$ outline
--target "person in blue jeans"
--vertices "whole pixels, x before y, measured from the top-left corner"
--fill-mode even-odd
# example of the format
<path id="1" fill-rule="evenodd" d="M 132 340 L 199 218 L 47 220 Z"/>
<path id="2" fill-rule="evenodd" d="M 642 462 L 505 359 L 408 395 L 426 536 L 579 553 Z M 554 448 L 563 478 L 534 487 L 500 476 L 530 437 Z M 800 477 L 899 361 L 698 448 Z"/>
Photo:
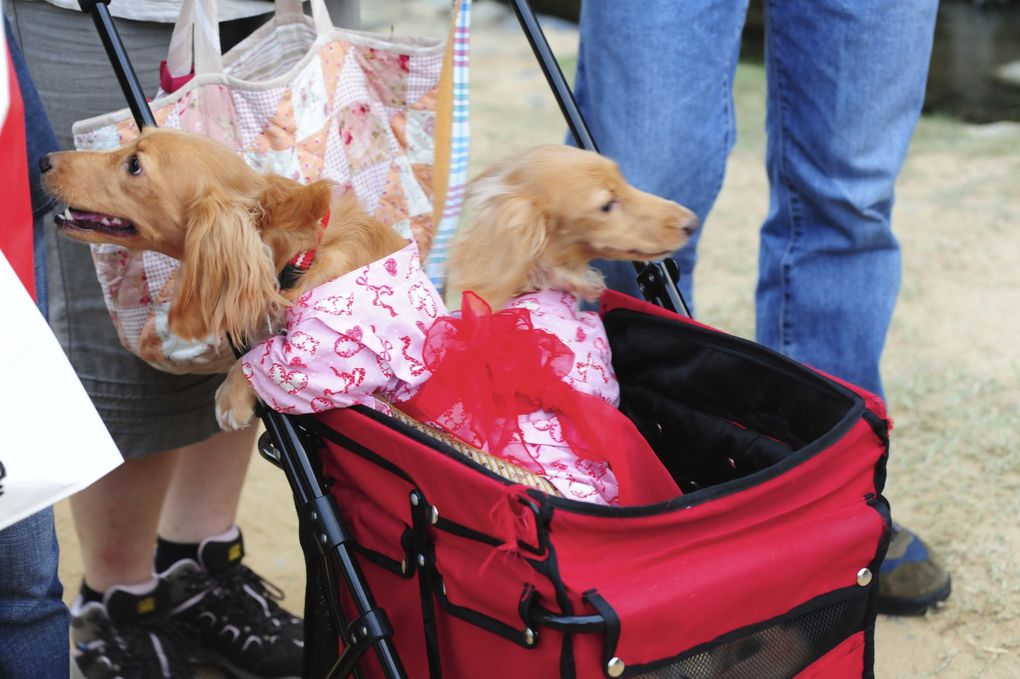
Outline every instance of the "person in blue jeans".
<path id="1" fill-rule="evenodd" d="M 0 677 L 37 677 L 41 679 L 67 677 L 69 666 L 68 628 L 70 615 L 62 600 L 63 590 L 57 574 L 58 549 L 52 508 L 48 508 L 0 531 L 0 667 Z M 24 105 L 25 122 L 33 216 L 36 300 L 41 312 L 45 315 L 47 310 L 45 259 L 42 240 L 43 219 L 52 207 L 52 200 L 41 191 L 37 159 L 47 153 L 57 150 L 57 142 L 8 25 L 4 19 L 7 42 Z"/>
<path id="2" fill-rule="evenodd" d="M 770 187 L 770 209 L 760 232 L 759 277 L 756 292 L 756 339 L 760 343 L 883 396 L 879 361 L 900 287 L 901 257 L 890 219 L 895 183 L 922 106 L 938 0 L 814 0 L 810 2 L 766 2 L 767 148 L 766 166 Z M 691 0 L 586 0 L 582 5 L 576 96 L 601 152 L 617 161 L 628 180 L 639 188 L 687 205 L 704 224 L 720 189 L 736 133 L 732 87 L 749 0 L 698 2 Z M 880 610 L 889 613 L 919 613 L 950 595 L 950 578 L 915 534 L 897 525 L 880 576 Z M 601 263 L 609 287 L 638 296 L 630 263 Z M 695 268 L 698 234 L 675 255 L 682 270 L 681 288 L 689 302 L 693 299 L 692 273 Z"/>

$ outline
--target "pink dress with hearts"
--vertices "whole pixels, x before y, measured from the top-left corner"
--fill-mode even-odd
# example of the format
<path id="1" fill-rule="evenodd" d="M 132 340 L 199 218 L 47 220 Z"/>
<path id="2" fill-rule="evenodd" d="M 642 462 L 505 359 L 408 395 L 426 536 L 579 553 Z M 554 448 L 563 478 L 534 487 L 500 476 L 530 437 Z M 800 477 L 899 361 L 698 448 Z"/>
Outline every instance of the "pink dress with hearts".
<path id="1" fill-rule="evenodd" d="M 286 313 L 287 334 L 272 337 L 242 356 L 242 369 L 258 396 L 270 407 L 282 413 L 304 414 L 361 404 L 388 412 L 378 397 L 394 403 L 410 398 L 430 375 L 421 360 L 423 336 L 438 316 L 448 314 L 441 296 L 421 268 L 417 244 L 411 243 L 392 255 L 312 289 L 299 298 Z"/>
<path id="2" fill-rule="evenodd" d="M 611 364 L 611 351 L 603 323 L 596 313 L 580 311 L 579 300 L 569 292 L 544 290 L 515 297 L 505 308 L 526 308 L 530 313 L 533 328 L 553 334 L 574 353 L 572 368 L 562 379 L 576 390 L 600 398 L 613 407 L 618 407 L 620 398 L 619 385 Z M 607 463 L 578 456 L 566 442 L 558 416 L 543 409 L 518 417 L 519 436 L 515 433 L 513 441 L 500 453 L 514 463 L 546 478 L 567 498 L 600 504 L 618 504 L 620 484 Z M 449 414 L 434 423 L 452 433 L 464 432 L 466 423 Z M 487 447 L 486 443 L 476 442 L 483 448 Z"/>
<path id="3" fill-rule="evenodd" d="M 565 379 L 574 389 L 599 397 L 614 407 L 618 407 L 620 400 L 619 384 L 612 367 L 610 348 L 604 325 L 596 312 L 581 312 L 578 298 L 569 293 L 555 290 L 544 290 L 515 297 L 506 307 L 530 310 L 534 327 L 552 333 L 574 352 L 574 365 Z M 565 497 L 601 504 L 617 504 L 619 489 L 615 476 L 606 463 L 578 458 L 564 442 L 557 417 L 545 411 L 538 411 L 520 418 L 523 442 L 512 454 L 515 460 L 527 468 L 541 471 Z"/>
<path id="4" fill-rule="evenodd" d="M 242 358 L 242 370 L 261 399 L 273 409 L 285 413 L 304 414 L 361 404 L 386 412 L 390 410 L 379 398 L 396 405 L 412 397 L 431 375 L 421 358 L 425 335 L 437 318 L 448 313 L 442 298 L 420 267 L 417 246 L 412 243 L 392 256 L 330 281 L 304 294 L 287 312 L 287 334 L 271 337 Z M 574 365 L 564 380 L 574 388 L 601 398 L 614 407 L 619 404 L 619 386 L 611 366 L 611 353 L 603 324 L 594 312 L 580 312 L 577 297 L 560 291 L 540 291 L 515 298 L 508 306 L 529 309 L 534 327 L 554 334 L 574 352 Z M 520 466 L 546 477 L 565 497 L 602 504 L 617 504 L 619 492 L 616 478 L 606 463 L 580 458 L 566 445 L 557 416 L 542 410 L 519 417 L 520 436 L 501 453 Z M 456 434 L 460 422 L 438 421 L 431 424 Z"/>

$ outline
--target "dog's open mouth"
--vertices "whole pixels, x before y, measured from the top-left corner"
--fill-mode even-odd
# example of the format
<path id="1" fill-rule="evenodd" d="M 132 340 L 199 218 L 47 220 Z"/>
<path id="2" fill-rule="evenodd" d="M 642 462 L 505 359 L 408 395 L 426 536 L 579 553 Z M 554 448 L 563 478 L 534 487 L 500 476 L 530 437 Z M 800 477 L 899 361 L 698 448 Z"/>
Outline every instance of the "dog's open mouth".
<path id="1" fill-rule="evenodd" d="M 600 257 L 624 260 L 628 259 L 638 261 L 646 261 L 662 259 L 671 255 L 673 251 L 667 250 L 653 252 L 636 249 L 627 249 L 603 248 L 597 253 Z"/>
<path id="2" fill-rule="evenodd" d="M 639 260 L 655 260 L 664 258 L 672 254 L 672 251 L 668 250 L 653 252 L 646 252 L 635 249 L 629 249 L 625 253 L 634 259 Z"/>
<path id="3" fill-rule="evenodd" d="M 56 215 L 55 220 L 59 227 L 81 231 L 91 231 L 117 237 L 128 238 L 139 235 L 135 225 L 118 217 L 100 213 L 79 210 L 68 206 L 61 214 Z"/>

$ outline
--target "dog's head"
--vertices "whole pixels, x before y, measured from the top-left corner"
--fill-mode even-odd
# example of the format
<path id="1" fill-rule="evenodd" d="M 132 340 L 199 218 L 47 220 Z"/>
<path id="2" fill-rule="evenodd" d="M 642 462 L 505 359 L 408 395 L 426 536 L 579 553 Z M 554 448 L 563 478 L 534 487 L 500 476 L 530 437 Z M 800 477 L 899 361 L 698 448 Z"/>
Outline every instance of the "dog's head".
<path id="1" fill-rule="evenodd" d="M 589 266 L 592 259 L 646 260 L 662 258 L 682 246 L 697 227 L 696 215 L 678 204 L 641 191 L 628 184 L 614 162 L 597 154 L 568 146 L 538 146 L 494 165 L 471 183 L 468 192 L 468 205 L 471 215 L 454 240 L 448 267 L 451 288 L 475 291 L 497 309 L 513 296 L 529 290 L 555 288 L 569 291 L 593 301 L 603 290 L 602 276 Z"/>
<path id="2" fill-rule="evenodd" d="M 182 261 L 169 317 L 170 329 L 185 339 L 201 339 L 224 331 L 239 339 L 249 337 L 287 302 L 278 293 L 277 274 L 293 250 L 316 243 L 320 219 L 329 209 L 331 190 L 328 181 L 305 186 L 281 177 L 261 175 L 247 166 L 240 157 L 224 145 L 202 136 L 165 129 L 146 129 L 136 140 L 109 152 L 67 152 L 51 154 L 42 160 L 44 189 L 69 206 L 56 220 L 64 235 L 90 243 L 111 243 L 135 250 L 153 250 Z"/>

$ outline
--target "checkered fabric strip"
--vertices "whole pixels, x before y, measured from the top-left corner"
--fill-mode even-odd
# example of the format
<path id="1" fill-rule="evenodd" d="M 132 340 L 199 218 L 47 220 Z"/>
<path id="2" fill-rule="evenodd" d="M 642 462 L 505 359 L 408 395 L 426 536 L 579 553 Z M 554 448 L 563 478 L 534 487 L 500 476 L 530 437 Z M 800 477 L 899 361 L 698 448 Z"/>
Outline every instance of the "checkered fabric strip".
<path id="1" fill-rule="evenodd" d="M 425 272 L 441 292 L 445 287 L 445 266 L 448 256 L 449 244 L 456 231 L 462 207 L 467 180 L 470 140 L 469 115 L 469 102 L 470 0 L 462 0 L 453 36 L 452 75 L 453 101 L 449 179 L 443 215 L 435 231 L 432 249 L 425 262 Z"/>

